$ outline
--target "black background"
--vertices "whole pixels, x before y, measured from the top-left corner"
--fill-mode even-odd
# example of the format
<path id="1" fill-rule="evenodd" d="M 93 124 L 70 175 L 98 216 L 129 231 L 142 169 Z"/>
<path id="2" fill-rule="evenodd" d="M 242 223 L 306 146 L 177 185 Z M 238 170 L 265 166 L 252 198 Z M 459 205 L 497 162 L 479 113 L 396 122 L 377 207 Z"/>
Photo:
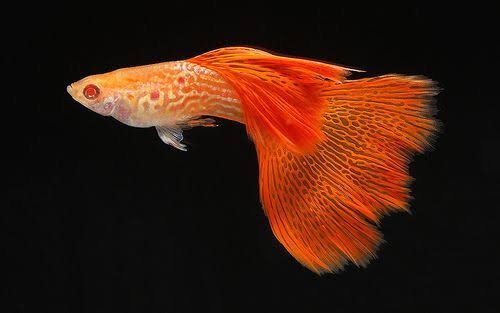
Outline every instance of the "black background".
<path id="1" fill-rule="evenodd" d="M 500 161 L 498 70 L 500 45 L 495 27 L 499 12 L 482 6 L 440 9 L 433 6 L 399 8 L 327 7 L 312 3 L 277 5 L 250 3 L 225 4 L 213 1 L 200 6 L 193 3 L 159 6 L 144 1 L 124 12 L 89 3 L 80 3 L 74 8 L 42 6 L 3 12 L 14 19 L 3 21 L 3 88 L 3 145 L 4 187 L 2 201 L 3 275 L 1 279 L 4 312 L 366 312 L 495 312 L 493 297 L 498 296 Z M 275 239 L 259 204 L 256 153 L 242 125 L 222 120 L 218 129 L 194 129 L 184 134 L 190 151 L 180 152 L 163 144 L 152 129 L 135 129 L 96 114 L 73 101 L 65 90 L 66 85 L 88 75 L 123 67 L 188 58 L 215 48 L 238 45 L 255 46 L 286 54 L 324 60 L 368 70 L 357 77 L 396 73 L 425 75 L 439 82 L 438 115 L 444 126 L 433 151 L 417 156 L 409 169 L 416 180 L 412 185 L 412 214 L 397 214 L 384 218 L 381 227 L 387 241 L 380 250 L 378 259 L 365 269 L 350 266 L 340 274 L 317 276 L 296 262 Z"/>

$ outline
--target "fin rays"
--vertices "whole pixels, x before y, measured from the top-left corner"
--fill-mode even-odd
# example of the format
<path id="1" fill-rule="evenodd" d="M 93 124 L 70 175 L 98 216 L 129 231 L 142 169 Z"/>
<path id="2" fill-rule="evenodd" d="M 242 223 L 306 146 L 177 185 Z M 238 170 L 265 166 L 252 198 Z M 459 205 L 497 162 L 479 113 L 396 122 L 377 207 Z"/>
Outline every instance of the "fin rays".
<path id="1" fill-rule="evenodd" d="M 318 94 L 321 86 L 343 81 L 345 76 L 349 74 L 348 69 L 333 65 L 312 61 L 278 56 L 250 48 L 230 48 L 216 50 L 188 60 L 217 72 L 227 80 L 237 92 L 243 107 L 245 122 L 249 134 L 256 141 L 262 142 L 265 138 L 269 136 L 286 146 L 288 150 L 303 153 L 313 150 L 316 144 L 325 138 L 320 130 L 321 117 L 326 106 L 323 100 Z"/>
<path id="2" fill-rule="evenodd" d="M 413 154 L 425 150 L 437 128 L 430 99 L 438 92 L 433 82 L 422 77 L 393 75 L 350 81 L 345 79 L 349 69 L 313 61 L 276 56 L 250 48 L 231 48 L 216 50 L 188 60 L 218 72 L 237 92 L 242 104 L 247 131 L 255 143 L 259 161 L 261 201 L 274 233 L 283 246 L 301 263 L 316 273 L 340 271 L 348 261 L 363 267 L 371 261 L 383 239 L 376 226 L 383 215 L 395 211 L 408 211 L 409 185 L 411 178 L 408 173 L 408 165 Z"/>
<path id="3" fill-rule="evenodd" d="M 163 142 L 176 148 L 182 151 L 187 151 L 187 148 L 185 144 L 181 143 L 183 139 L 183 130 L 190 129 L 194 127 L 217 127 L 216 121 L 211 118 L 203 118 L 198 116 L 194 116 L 181 121 L 176 124 L 172 125 L 168 125 L 158 126 L 156 128 L 159 136 Z"/>
<path id="4" fill-rule="evenodd" d="M 383 239 L 376 227 L 382 215 L 395 211 L 407 211 L 409 196 L 408 184 L 411 179 L 408 174 L 408 164 L 413 153 L 423 151 L 428 144 L 428 138 L 436 131 L 436 123 L 430 114 L 428 98 L 437 91 L 429 80 L 390 75 L 377 79 L 350 81 L 323 91 L 329 103 L 327 112 L 324 116 L 322 129 L 326 137 L 311 154 L 297 155 L 276 142 L 272 145 L 256 142 L 260 168 L 260 189 L 262 202 L 274 233 L 287 250 L 306 267 L 318 273 L 339 271 L 349 261 L 359 266 L 366 266 L 373 257 Z M 388 103 L 394 87 L 408 93 L 413 91 L 414 98 L 400 100 L 400 111 L 387 111 L 374 106 L 373 102 Z M 374 84 L 378 87 L 361 98 L 356 90 Z M 343 87 L 353 90 L 351 97 L 336 95 L 344 93 Z"/>

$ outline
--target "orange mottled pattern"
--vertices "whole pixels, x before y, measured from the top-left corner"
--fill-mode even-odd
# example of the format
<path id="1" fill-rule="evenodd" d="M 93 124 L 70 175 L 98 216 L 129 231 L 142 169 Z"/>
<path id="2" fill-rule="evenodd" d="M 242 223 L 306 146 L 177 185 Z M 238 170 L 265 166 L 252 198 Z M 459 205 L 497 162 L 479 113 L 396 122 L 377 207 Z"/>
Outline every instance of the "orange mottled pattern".
<path id="1" fill-rule="evenodd" d="M 184 151 L 182 130 L 198 126 L 214 126 L 214 120 L 200 116 L 213 116 L 233 120 L 245 124 L 249 135 L 255 144 L 259 161 L 260 193 L 262 204 L 274 234 L 287 250 L 302 264 L 316 273 L 333 272 L 340 270 L 349 262 L 365 267 L 374 256 L 383 237 L 377 226 L 382 216 L 397 211 L 407 211 L 410 197 L 408 167 L 413 155 L 426 149 L 437 129 L 431 98 L 438 92 L 434 82 L 422 76 L 389 75 L 355 80 L 346 79 L 352 69 L 316 61 L 275 55 L 259 50 L 242 47 L 233 47 L 215 50 L 185 61 L 171 62 L 117 70 L 106 74 L 89 76 L 67 87 L 74 99 L 99 114 L 111 116 L 129 125 L 139 127 L 156 127 L 159 136 L 165 143 Z"/>
<path id="2" fill-rule="evenodd" d="M 382 216 L 393 211 L 408 210 L 409 191 L 408 186 L 410 179 L 408 165 L 414 153 L 424 151 L 437 128 L 430 100 L 437 92 L 433 82 L 423 77 L 392 75 L 356 80 L 346 80 L 349 69 L 314 61 L 277 56 L 247 48 L 230 48 L 211 52 L 192 59 L 199 64 L 217 71 L 234 86 L 240 95 L 248 132 L 255 142 L 259 160 L 260 176 L 260 193 L 263 206 L 275 235 L 288 251 L 305 266 L 318 273 L 338 271 L 349 261 L 364 267 L 373 257 L 383 237 L 376 227 Z"/>
<path id="3" fill-rule="evenodd" d="M 278 144 L 256 145 L 260 164 L 260 191 L 264 207 L 275 234 L 291 254 L 307 267 L 318 273 L 342 269 L 348 261 L 364 267 L 373 257 L 383 237 L 376 227 L 383 215 L 394 211 L 407 210 L 409 195 L 408 184 L 410 180 L 408 166 L 412 153 L 423 151 L 429 144 L 429 139 L 436 130 L 436 122 L 432 117 L 430 98 L 437 92 L 432 82 L 424 78 L 394 75 L 350 81 L 322 90 L 322 94 L 329 103 L 327 112 L 323 117 L 322 129 L 326 136 L 325 140 L 318 145 L 315 152 L 305 155 L 297 155 L 288 151 Z"/>
<path id="4" fill-rule="evenodd" d="M 242 113 L 236 93 L 217 73 L 194 64 L 181 61 L 122 70 L 128 72 L 123 74 L 127 81 L 122 92 L 125 97 L 130 103 L 132 110 L 131 119 L 137 123 L 152 126 L 168 124 L 190 118 L 194 116 L 209 115 L 238 121 L 242 121 Z M 152 93 L 156 97 L 151 97 Z"/>
<path id="5" fill-rule="evenodd" d="M 326 107 L 324 99 L 319 95 L 319 91 L 328 86 L 333 82 L 341 82 L 348 73 L 348 69 L 339 66 L 318 62 L 293 58 L 278 56 L 254 49 L 237 47 L 212 51 L 194 58 L 189 61 L 200 64 L 220 73 L 235 89 L 240 97 L 245 114 L 245 123 L 249 132 L 254 139 L 263 142 L 266 132 L 279 141 L 290 150 L 300 153 L 311 151 L 317 143 L 325 138 L 321 130 L 321 119 Z"/>
<path id="6" fill-rule="evenodd" d="M 108 73 L 90 76 L 72 85 L 85 85 L 85 81 L 95 82 L 103 91 L 112 92 L 116 98 L 114 108 L 111 115 L 126 124 L 137 127 L 146 127 L 166 125 L 171 125 L 204 115 L 209 115 L 242 122 L 243 114 L 236 92 L 220 75 L 213 71 L 185 61 L 177 61 L 120 69 Z"/>

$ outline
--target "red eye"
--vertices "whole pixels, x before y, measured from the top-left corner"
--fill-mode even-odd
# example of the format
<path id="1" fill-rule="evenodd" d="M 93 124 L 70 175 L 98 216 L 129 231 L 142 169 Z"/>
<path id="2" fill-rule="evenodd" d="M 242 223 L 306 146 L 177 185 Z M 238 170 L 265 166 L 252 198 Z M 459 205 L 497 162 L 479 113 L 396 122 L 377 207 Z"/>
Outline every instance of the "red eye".
<path id="1" fill-rule="evenodd" d="M 100 93 L 100 92 L 99 88 L 96 85 L 90 84 L 83 89 L 83 93 L 86 98 L 90 100 L 92 100 L 98 97 Z"/>

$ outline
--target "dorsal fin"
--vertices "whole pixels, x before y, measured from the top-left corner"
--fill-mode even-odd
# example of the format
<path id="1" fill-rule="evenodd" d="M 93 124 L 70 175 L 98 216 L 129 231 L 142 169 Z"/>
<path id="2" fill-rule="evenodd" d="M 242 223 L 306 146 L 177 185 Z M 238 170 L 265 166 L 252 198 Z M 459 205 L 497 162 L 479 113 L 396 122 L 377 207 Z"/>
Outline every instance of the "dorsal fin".
<path id="1" fill-rule="evenodd" d="M 326 102 L 318 95 L 322 85 L 342 82 L 348 73 L 348 69 L 334 65 L 307 60 L 278 56 L 262 51 L 250 48 L 237 47 L 218 49 L 193 58 L 189 61 L 216 71 L 227 80 L 237 92 L 243 106 L 245 122 L 250 136 L 254 139 L 262 142 L 269 135 L 285 146 L 289 150 L 299 153 L 310 151 L 324 138 L 321 128 L 321 118 L 326 108 Z"/>

